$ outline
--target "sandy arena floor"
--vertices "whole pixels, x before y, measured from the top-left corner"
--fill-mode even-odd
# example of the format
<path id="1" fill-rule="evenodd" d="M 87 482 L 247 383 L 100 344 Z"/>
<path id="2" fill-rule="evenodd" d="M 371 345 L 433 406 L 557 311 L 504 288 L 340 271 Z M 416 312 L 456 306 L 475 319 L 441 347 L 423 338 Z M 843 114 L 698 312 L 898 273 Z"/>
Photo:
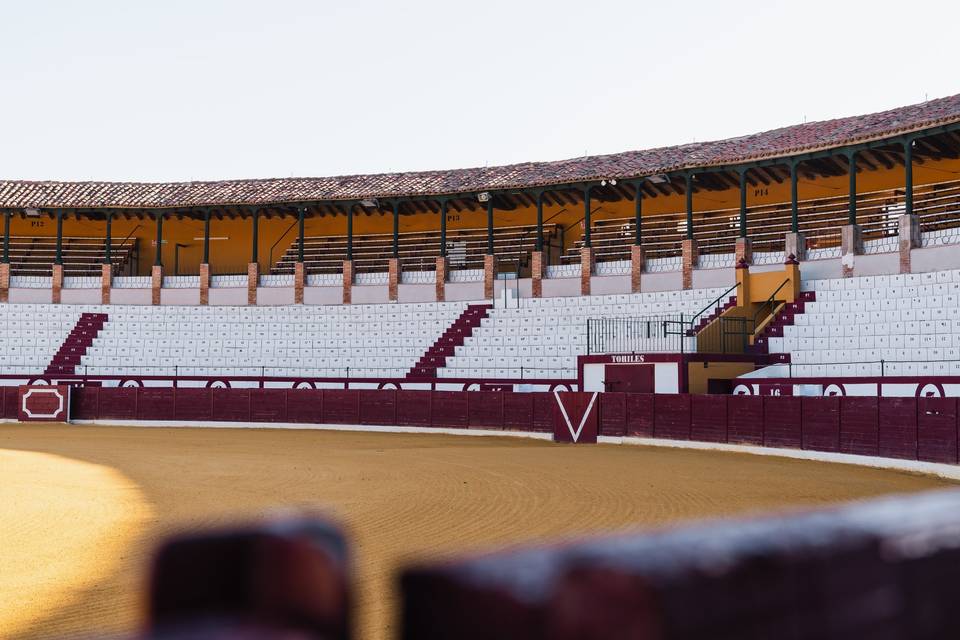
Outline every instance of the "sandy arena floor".
<path id="1" fill-rule="evenodd" d="M 817 505 L 893 492 L 919 491 L 948 484 L 935 478 L 872 469 L 734 454 L 616 446 L 573 447 L 523 439 L 274 430 L 129 428 L 0 425 L 0 638 L 31 638 L 74 635 L 92 630 L 131 631 L 140 622 L 142 570 L 157 539 L 181 528 L 221 524 L 283 505 L 320 506 L 348 525 L 357 555 L 361 638 L 390 638 L 395 595 L 391 580 L 397 567 L 413 559 L 433 558 L 516 543 L 557 539 L 573 535 L 802 505 Z"/>

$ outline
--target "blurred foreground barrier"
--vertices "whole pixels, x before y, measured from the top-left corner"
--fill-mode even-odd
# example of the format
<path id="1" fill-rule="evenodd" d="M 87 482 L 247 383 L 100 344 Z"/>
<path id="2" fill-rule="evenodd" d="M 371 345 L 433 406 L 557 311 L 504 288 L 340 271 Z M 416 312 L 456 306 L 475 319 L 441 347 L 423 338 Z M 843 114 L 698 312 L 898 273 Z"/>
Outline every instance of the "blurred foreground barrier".
<path id="1" fill-rule="evenodd" d="M 960 637 L 960 490 L 884 499 L 828 510 L 773 518 L 707 523 L 637 535 L 598 539 L 569 546 L 510 552 L 465 561 L 410 569 L 402 576 L 403 604 L 402 638 L 412 640 L 497 638 L 571 640 L 627 638 L 635 640 L 700 639 L 851 639 L 916 640 Z"/>
<path id="2" fill-rule="evenodd" d="M 153 565 L 148 605 L 148 637 L 169 639 L 204 638 L 284 638 L 338 640 L 350 638 L 350 597 L 347 549 L 340 531 L 321 521 L 307 518 L 293 517 L 239 529 L 216 531 L 173 539 L 159 550 Z"/>

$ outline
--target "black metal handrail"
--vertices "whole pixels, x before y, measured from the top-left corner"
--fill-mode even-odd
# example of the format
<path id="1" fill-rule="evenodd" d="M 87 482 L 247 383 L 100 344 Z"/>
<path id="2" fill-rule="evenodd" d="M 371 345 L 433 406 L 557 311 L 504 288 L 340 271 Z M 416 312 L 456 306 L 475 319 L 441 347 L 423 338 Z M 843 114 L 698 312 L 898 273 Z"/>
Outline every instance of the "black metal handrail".
<path id="1" fill-rule="evenodd" d="M 735 284 L 711 302 L 706 305 L 703 309 L 692 317 L 689 322 L 689 329 L 692 331 L 696 321 L 704 314 L 713 307 L 717 309 L 721 307 L 721 301 L 729 296 L 729 294 L 737 288 L 739 284 Z"/>
<path id="2" fill-rule="evenodd" d="M 760 307 L 756 311 L 753 319 L 755 328 L 758 323 L 758 318 L 760 314 L 766 307 L 770 307 L 770 311 L 772 314 L 773 305 L 776 296 L 782 288 L 790 282 L 790 278 L 786 278 L 776 289 Z"/>
<path id="3" fill-rule="evenodd" d="M 275 264 L 274 257 L 274 251 L 276 247 L 289 233 L 293 228 L 299 224 L 299 218 L 293 222 L 284 232 L 271 246 L 269 252 L 269 260 L 268 273 L 272 273 Z"/>

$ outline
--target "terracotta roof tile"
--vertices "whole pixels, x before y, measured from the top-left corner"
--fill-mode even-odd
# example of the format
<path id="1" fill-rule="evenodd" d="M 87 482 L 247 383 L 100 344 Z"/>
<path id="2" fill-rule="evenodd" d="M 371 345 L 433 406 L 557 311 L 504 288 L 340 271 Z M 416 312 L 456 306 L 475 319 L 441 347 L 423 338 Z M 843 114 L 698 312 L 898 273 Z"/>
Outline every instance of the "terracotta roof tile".
<path id="1" fill-rule="evenodd" d="M 555 185 L 606 178 L 626 179 L 684 169 L 739 163 L 838 147 L 878 139 L 960 121 L 960 94 L 873 114 L 802 124 L 730 139 L 548 162 L 532 162 L 485 168 L 311 178 L 286 178 L 177 183 L 69 182 L 0 180 L 0 208 L 152 208 L 231 205 L 261 205 L 326 200 L 429 196 Z"/>

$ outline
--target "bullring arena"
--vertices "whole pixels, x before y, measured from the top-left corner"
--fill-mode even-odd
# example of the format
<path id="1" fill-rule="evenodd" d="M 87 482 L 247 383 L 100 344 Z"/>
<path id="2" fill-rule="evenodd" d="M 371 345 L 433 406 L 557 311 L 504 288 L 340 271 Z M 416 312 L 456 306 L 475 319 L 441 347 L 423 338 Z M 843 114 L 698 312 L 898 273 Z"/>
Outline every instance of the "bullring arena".
<path id="1" fill-rule="evenodd" d="M 939 638 L 955 634 L 957 494 L 951 491 L 960 465 L 960 94 L 877 113 L 803 124 L 731 139 L 560 161 L 432 172 L 159 184 L 1 180 L 0 347 L 0 548 L 0 635 L 23 638 L 142 632 L 152 638 L 176 638 L 181 631 L 234 625 L 327 638 L 471 638 L 605 638 L 631 628 L 636 638 Z"/>
<path id="2" fill-rule="evenodd" d="M 140 627 L 144 568 L 156 543 L 183 527 L 211 527 L 287 506 L 317 506 L 345 523 L 356 546 L 359 595 L 359 637 L 388 638 L 395 631 L 396 595 L 392 579 L 399 567 L 414 560 L 445 558 L 510 545 L 557 540 L 572 536 L 796 507 L 813 507 L 888 493 L 912 492 L 947 486 L 946 480 L 879 469 L 727 453 L 604 445 L 580 449 L 529 439 L 418 434 L 413 435 L 300 430 L 122 428 L 120 427 L 4 426 L 0 432 L 4 471 L 2 497 L 28 493 L 45 497 L 43 506 L 19 502 L 4 511 L 2 563 L 32 569 L 0 577 L 0 633 L 5 637 L 71 637 L 91 630 L 130 631 Z M 38 465 L 35 455 L 57 456 Z M 36 578 L 41 564 L 52 572 Z M 90 485 L 71 486 L 73 477 Z M 11 605 L 27 601 L 26 611 Z M 53 546 L 59 558 L 48 557 Z"/>

